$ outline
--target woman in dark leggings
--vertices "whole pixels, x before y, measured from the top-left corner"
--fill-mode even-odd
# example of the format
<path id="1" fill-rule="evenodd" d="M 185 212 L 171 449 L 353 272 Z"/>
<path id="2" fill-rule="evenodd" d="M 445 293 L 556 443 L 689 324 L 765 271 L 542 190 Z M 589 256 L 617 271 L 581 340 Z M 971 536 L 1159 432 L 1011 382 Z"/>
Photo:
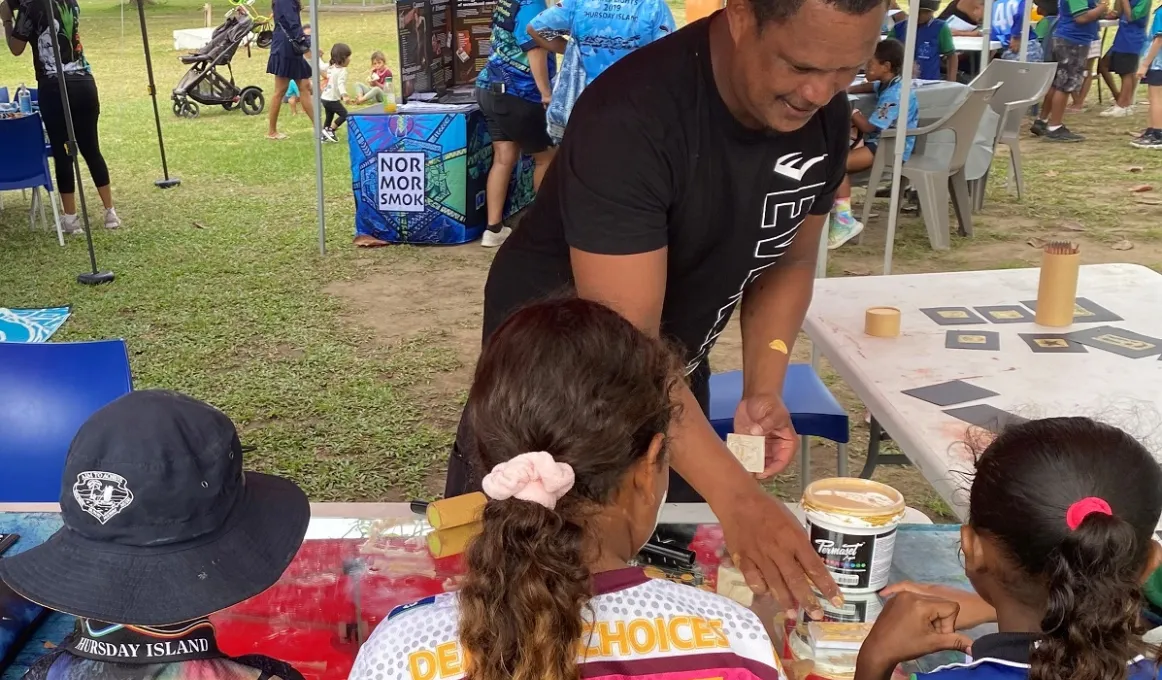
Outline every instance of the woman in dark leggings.
<path id="1" fill-rule="evenodd" d="M 107 165 L 100 151 L 98 135 L 98 121 L 100 109 L 97 87 L 79 39 L 79 9 L 76 0 L 51 0 L 53 17 L 49 17 L 43 0 L 22 0 L 14 13 L 11 4 L 16 5 L 17 0 L 5 0 L 0 3 L 0 13 L 7 45 L 13 55 L 21 56 L 30 42 L 35 42 L 33 54 L 41 115 L 52 146 L 58 190 L 63 208 L 62 231 L 72 233 L 82 229 L 75 201 L 76 180 L 73 165 L 65 148 L 68 137 L 60 89 L 63 83 L 67 90 L 78 150 L 86 162 L 104 207 L 104 227 L 112 229 L 120 227 L 122 223 L 114 208 Z M 49 30 L 56 25 L 63 75 L 58 73 Z"/>

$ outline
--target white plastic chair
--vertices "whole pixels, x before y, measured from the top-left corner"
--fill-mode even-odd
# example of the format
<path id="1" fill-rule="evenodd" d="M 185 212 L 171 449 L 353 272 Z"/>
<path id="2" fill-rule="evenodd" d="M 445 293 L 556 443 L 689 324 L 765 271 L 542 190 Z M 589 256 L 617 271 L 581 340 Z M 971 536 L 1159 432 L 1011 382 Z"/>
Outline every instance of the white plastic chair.
<path id="1" fill-rule="evenodd" d="M 999 144 L 1008 146 L 1010 159 L 1009 186 L 1015 185 L 1018 200 L 1023 199 L 1024 191 L 1019 140 L 1025 112 L 1043 99 L 1051 85 L 1056 71 L 1056 63 L 995 60 L 969 85 L 976 90 L 1001 85 L 989 106 L 998 114 L 999 120 L 993 145 L 993 159 Z M 984 175 L 969 182 L 974 211 L 983 208 L 987 183 L 991 169 L 986 169 Z"/>
<path id="2" fill-rule="evenodd" d="M 911 157 L 903 164 L 902 175 L 918 193 L 921 211 L 932 248 L 942 250 L 950 248 L 950 222 L 948 212 L 950 198 L 956 213 L 961 235 L 972 235 L 971 199 L 964 170 L 975 136 L 985 112 L 1001 84 L 985 89 L 969 89 L 967 95 L 954 110 L 935 122 L 907 131 L 907 135 L 917 138 Z M 875 188 L 879 185 L 889 160 L 895 159 L 896 127 L 882 133 L 870 174 L 862 218 L 865 223 L 869 220 Z M 951 156 L 941 153 L 926 153 L 925 137 L 943 131 L 953 132 L 955 142 Z M 886 238 L 893 239 L 895 233 L 889 233 Z"/>

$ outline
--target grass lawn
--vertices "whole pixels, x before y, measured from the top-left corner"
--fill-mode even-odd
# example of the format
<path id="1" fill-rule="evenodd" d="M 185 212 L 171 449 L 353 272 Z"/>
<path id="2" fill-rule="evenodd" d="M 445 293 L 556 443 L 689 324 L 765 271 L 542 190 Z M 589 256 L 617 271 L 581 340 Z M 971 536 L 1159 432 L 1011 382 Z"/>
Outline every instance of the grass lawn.
<path id="1" fill-rule="evenodd" d="M 481 286 L 491 255 L 476 245 L 447 249 L 389 248 L 361 252 L 350 245 L 353 215 L 346 145 L 324 147 L 328 255 L 319 256 L 315 232 L 314 158 L 309 121 L 284 109 L 281 127 L 291 138 L 281 143 L 264 140 L 266 118 L 204 108 L 197 120 L 176 119 L 169 110 L 168 94 L 184 71 L 172 49 L 172 30 L 202 26 L 201 0 L 167 0 L 146 9 L 170 167 L 183 186 L 163 193 L 152 186 L 161 174 L 136 14 L 127 6 L 123 32 L 120 6 L 111 0 L 81 0 L 83 41 L 100 87 L 102 145 L 111 169 L 116 200 L 126 229 L 94 232 L 100 266 L 116 271 L 117 282 L 96 289 L 78 286 L 73 277 L 88 267 L 84 240 L 74 236 L 63 250 L 48 233 L 28 230 L 27 202 L 8 192 L 0 216 L 0 306 L 72 305 L 74 315 L 55 340 L 126 337 L 137 388 L 161 387 L 184 391 L 220 406 L 240 425 L 246 442 L 258 446 L 250 464 L 297 479 L 315 500 L 396 500 L 440 491 L 445 459 L 478 342 Z M 1095 86 L 1089 113 L 1071 117 L 1070 126 L 1091 138 L 1084 145 L 1054 146 L 1029 139 L 1024 146 L 1029 196 L 1020 204 L 1004 190 L 1004 168 L 998 162 L 986 209 L 977 216 L 975 239 L 954 238 L 952 251 L 933 253 L 918 218 L 903 218 L 896 248 L 896 273 L 1023 266 L 1037 261 L 1028 239 L 1061 233 L 1082 242 L 1085 262 L 1132 261 L 1162 269 L 1162 189 L 1162 155 L 1129 148 L 1127 134 L 1144 126 L 1144 114 L 1113 121 L 1098 118 Z M 398 60 L 393 13 L 322 12 L 318 28 L 321 43 L 347 42 L 354 50 L 352 82 L 375 48 Z M 873 221 L 863 246 L 847 246 L 831 258 L 831 275 L 861 275 L 879 271 L 884 231 L 882 221 Z M 885 470 L 880 477 L 901 487 L 912 503 L 938 515 L 945 509 L 917 473 L 909 470 Z M 267 51 L 243 52 L 233 62 L 238 83 L 273 86 L 265 71 Z M 31 58 L 0 55 L 0 85 L 33 81 Z M 738 341 L 725 336 L 713 358 L 717 369 L 739 365 Z M 829 378 L 854 415 L 862 412 L 849 390 Z M 98 199 L 86 174 L 85 187 L 92 218 L 98 219 Z M 833 458 L 817 450 L 818 475 L 833 467 Z M 867 430 L 856 416 L 854 452 Z M 1154 193 L 1132 194 L 1131 186 L 1154 183 Z M 217 18 L 227 9 L 223 0 L 211 0 Z M 1133 244 L 1131 251 L 1110 248 L 1124 239 Z"/>

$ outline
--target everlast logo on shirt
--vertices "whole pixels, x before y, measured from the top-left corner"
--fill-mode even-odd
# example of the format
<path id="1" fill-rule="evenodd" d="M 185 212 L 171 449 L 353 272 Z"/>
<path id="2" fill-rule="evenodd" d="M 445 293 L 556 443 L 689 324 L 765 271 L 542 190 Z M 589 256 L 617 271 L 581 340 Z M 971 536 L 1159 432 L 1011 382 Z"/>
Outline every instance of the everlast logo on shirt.
<path id="1" fill-rule="evenodd" d="M 172 626 L 151 628 L 119 625 L 79 619 L 75 633 L 65 646 L 74 654 L 92 660 L 125 663 L 169 663 L 223 657 L 217 647 L 212 624 L 205 620 Z"/>

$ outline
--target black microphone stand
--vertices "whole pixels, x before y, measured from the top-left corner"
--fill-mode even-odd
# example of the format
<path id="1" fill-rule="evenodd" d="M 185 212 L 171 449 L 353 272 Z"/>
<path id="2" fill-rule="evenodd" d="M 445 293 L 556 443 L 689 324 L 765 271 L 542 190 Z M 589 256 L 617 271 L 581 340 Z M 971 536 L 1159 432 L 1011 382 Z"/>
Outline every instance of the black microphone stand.
<path id="1" fill-rule="evenodd" d="M 163 166 L 163 178 L 154 182 L 156 186 L 163 189 L 171 188 L 180 185 L 181 179 L 169 176 L 166 156 L 165 152 L 156 93 L 155 83 L 144 12 L 144 0 L 134 0 L 137 4 L 149 84 L 149 91 L 152 101 L 162 166 Z"/>

